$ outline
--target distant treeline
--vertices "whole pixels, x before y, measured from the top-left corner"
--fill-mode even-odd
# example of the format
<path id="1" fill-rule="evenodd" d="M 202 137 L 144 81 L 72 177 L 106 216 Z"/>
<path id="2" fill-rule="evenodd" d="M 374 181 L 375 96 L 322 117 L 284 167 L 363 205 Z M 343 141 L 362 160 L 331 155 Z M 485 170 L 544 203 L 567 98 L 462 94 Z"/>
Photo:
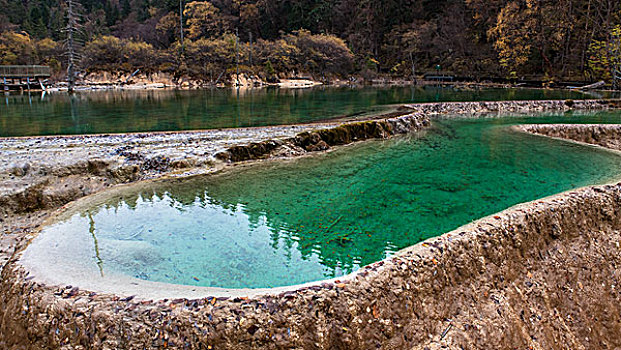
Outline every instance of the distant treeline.
<path id="1" fill-rule="evenodd" d="M 140 68 L 143 73 L 168 72 L 178 77 L 187 76 L 208 83 L 231 76 L 237 59 L 243 73 L 268 79 L 301 74 L 311 75 L 316 78 L 357 75 L 370 80 L 378 76 L 409 77 L 437 68 L 457 74 L 478 77 L 492 76 L 499 77 L 577 80 L 612 79 L 615 74 L 621 76 L 621 0 L 332 0 L 224 0 L 204 1 L 154 0 L 77 0 L 82 18 L 82 72 L 106 71 L 128 73 Z M 64 68 L 63 28 L 67 25 L 65 0 L 0 0 L 0 64 L 50 64 L 60 73 Z M 181 43 L 181 22 L 185 40 Z"/>

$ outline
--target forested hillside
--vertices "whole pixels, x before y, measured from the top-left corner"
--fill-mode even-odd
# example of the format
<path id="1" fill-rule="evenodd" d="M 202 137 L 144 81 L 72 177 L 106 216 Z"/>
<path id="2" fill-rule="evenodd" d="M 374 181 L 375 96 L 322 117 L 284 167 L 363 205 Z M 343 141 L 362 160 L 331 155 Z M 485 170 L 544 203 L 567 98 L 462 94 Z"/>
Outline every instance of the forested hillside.
<path id="1" fill-rule="evenodd" d="M 308 74 L 320 79 L 330 76 L 358 76 L 370 78 L 380 75 L 406 78 L 440 65 L 443 70 L 475 77 L 520 77 L 546 79 L 611 79 L 615 70 L 621 76 L 621 0 L 391 0 L 223 0 L 205 1 L 151 0 L 74 0 L 79 2 L 82 50 L 80 69 L 84 72 L 108 71 L 127 72 L 140 68 L 143 73 L 168 72 L 179 77 L 185 75 L 208 83 L 232 73 L 235 67 L 237 45 L 241 70 L 270 79 L 285 75 Z M 64 28 L 66 24 L 66 0 L 0 0 L 0 64 L 47 63 L 60 72 L 64 69 Z M 183 45 L 180 38 L 181 22 L 184 36 Z"/>

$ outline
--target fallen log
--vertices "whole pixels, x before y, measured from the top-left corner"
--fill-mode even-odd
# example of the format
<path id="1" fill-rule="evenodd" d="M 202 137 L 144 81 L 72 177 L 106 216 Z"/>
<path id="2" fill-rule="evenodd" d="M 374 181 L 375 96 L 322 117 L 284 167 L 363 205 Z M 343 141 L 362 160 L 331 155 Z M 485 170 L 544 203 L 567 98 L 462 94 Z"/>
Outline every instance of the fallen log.
<path id="1" fill-rule="evenodd" d="M 588 90 L 595 89 L 597 88 L 605 85 L 605 83 L 604 81 L 600 81 L 596 83 L 595 83 L 580 87 L 568 87 L 572 90 Z"/>
<path id="2" fill-rule="evenodd" d="M 141 69 L 136 69 L 131 75 L 124 80 L 122 84 L 123 84 L 123 85 L 128 83 L 130 79 L 134 77 L 140 70 Z"/>

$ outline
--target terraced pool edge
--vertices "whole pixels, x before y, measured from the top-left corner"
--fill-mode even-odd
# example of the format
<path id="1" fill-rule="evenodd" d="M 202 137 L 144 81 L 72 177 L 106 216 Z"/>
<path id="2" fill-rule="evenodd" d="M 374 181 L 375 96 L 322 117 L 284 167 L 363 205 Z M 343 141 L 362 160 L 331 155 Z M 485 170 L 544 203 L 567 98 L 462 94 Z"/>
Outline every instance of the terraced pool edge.
<path id="1" fill-rule="evenodd" d="M 580 125 L 562 124 L 550 124 L 546 125 L 520 125 L 513 128 L 524 132 L 560 139 L 569 140 L 584 144 L 594 145 L 613 150 L 621 151 L 621 125 L 609 125 L 587 124 Z"/>
<path id="2" fill-rule="evenodd" d="M 166 343 L 180 347 L 186 342 L 196 348 L 201 344 L 219 348 L 271 348 L 275 347 L 322 348 L 369 348 L 377 345 L 407 347 L 443 342 L 450 345 L 467 344 L 476 347 L 506 345 L 535 344 L 530 334 L 538 334 L 536 344 L 555 349 L 557 337 L 562 338 L 559 344 L 579 344 L 585 323 L 600 334 L 598 341 L 616 341 L 614 319 L 604 328 L 581 318 L 580 328 L 556 331 L 559 318 L 548 320 L 549 328 L 531 329 L 527 321 L 518 322 L 526 316 L 511 310 L 517 305 L 528 305 L 528 299 L 520 298 L 522 283 L 539 295 L 527 311 L 537 318 L 533 312 L 546 297 L 547 289 L 537 288 L 547 283 L 555 272 L 539 268 L 537 263 L 546 261 L 541 254 L 551 255 L 545 248 L 565 241 L 592 240 L 599 235 L 589 230 L 607 231 L 605 246 L 611 248 L 603 261 L 619 262 L 614 242 L 618 242 L 620 187 L 615 185 L 586 188 L 510 209 L 494 217 L 480 220 L 459 232 L 454 232 L 404 250 L 395 258 L 374 264 L 360 271 L 350 283 L 343 279 L 277 295 L 226 300 L 216 298 L 186 299 L 150 302 L 110 295 L 96 295 L 74 288 L 47 287 L 27 276 L 14 259 L 2 270 L 1 308 L 3 316 L 13 318 L 15 322 L 3 322 L 0 328 L 0 345 L 13 345 L 33 341 L 33 347 L 60 347 L 62 343 L 100 348 L 125 346 L 151 348 Z M 598 307 L 615 311 L 620 299 L 600 292 L 599 287 L 618 272 L 608 266 L 590 268 L 592 277 L 580 280 L 566 279 L 572 290 L 587 289 L 578 308 Z M 589 267 L 589 254 L 606 254 L 603 249 L 586 250 L 572 257 L 583 257 Z M 495 262 L 493 274 L 488 274 L 486 260 Z M 560 255 L 569 255 L 571 246 L 561 248 Z M 502 305 L 508 312 L 504 317 L 497 305 Z M 580 309 L 576 316 L 594 313 Z M 476 313 L 487 317 L 477 321 Z M 500 296 L 492 297 L 494 287 Z"/>

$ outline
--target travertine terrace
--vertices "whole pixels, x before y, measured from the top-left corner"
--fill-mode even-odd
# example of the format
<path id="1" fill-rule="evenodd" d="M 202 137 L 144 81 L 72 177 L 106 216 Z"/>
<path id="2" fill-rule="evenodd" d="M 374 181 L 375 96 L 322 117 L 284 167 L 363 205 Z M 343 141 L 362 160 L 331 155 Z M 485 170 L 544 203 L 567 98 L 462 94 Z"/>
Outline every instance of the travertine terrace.
<path id="1" fill-rule="evenodd" d="M 178 133 L 6 139 L 0 141 L 2 189 L 0 193 L 2 236 L 0 246 L 1 281 L 0 288 L 0 348 L 127 349 L 161 348 L 218 349 L 318 349 L 534 348 L 556 349 L 573 348 L 612 349 L 621 346 L 620 274 L 621 184 L 584 188 L 515 207 L 401 251 L 390 259 L 372 264 L 347 277 L 288 290 L 248 296 L 205 295 L 195 298 L 173 298 L 158 300 L 86 290 L 79 286 L 47 285 L 20 264 L 20 255 L 41 224 L 61 207 L 81 197 L 123 184 L 158 178 L 203 175 L 246 161 L 303 155 L 370 138 L 386 138 L 397 134 L 424 130 L 436 115 L 471 115 L 614 108 L 618 101 L 532 101 L 516 102 L 423 104 L 407 106 L 394 115 L 347 122 L 218 131 Z M 616 148 L 619 143 L 617 127 L 588 126 L 574 127 L 523 127 L 524 131 Z"/>

